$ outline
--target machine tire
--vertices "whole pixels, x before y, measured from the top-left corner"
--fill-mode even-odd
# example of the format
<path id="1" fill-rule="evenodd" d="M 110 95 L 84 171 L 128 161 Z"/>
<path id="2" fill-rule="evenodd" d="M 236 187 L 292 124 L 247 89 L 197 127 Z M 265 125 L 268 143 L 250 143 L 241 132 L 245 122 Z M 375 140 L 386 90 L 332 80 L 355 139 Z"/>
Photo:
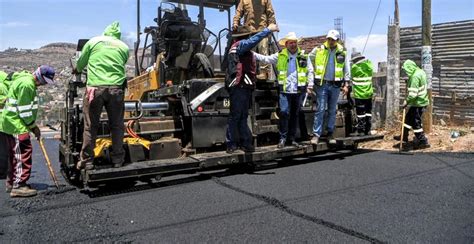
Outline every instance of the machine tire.
<path id="1" fill-rule="evenodd" d="M 198 73 L 202 68 L 202 74 L 204 78 L 212 78 L 214 77 L 214 73 L 213 68 L 207 56 L 203 53 L 196 53 L 194 57 L 193 64 L 194 64 L 193 67 L 197 70 L 193 71 L 197 73 L 195 74 L 200 74 Z"/>

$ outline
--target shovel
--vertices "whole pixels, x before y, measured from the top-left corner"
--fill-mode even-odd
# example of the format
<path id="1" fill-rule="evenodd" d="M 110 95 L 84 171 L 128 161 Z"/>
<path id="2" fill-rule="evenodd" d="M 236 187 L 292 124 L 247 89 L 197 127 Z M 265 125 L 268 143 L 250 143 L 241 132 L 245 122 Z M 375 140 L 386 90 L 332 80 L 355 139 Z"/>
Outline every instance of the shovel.
<path id="1" fill-rule="evenodd" d="M 52 168 L 50 160 L 44 145 L 44 142 L 42 137 L 40 137 L 38 141 L 41 148 L 44 156 L 46 160 L 46 164 L 47 166 L 52 179 L 54 182 L 57 189 L 59 189 L 59 186 L 57 178 Z"/>

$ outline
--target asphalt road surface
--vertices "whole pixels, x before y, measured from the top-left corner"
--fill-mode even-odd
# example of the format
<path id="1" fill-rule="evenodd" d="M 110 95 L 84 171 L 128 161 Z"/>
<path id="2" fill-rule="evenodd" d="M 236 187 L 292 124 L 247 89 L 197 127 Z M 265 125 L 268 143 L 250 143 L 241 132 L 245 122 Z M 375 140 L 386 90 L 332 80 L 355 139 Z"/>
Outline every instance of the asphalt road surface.
<path id="1" fill-rule="evenodd" d="M 45 166 L 41 152 L 35 144 L 33 176 L 29 182 L 41 192 L 37 197 L 25 199 L 10 199 L 6 193 L 0 191 L 0 243 L 16 242 L 29 243 L 74 242 L 200 243 L 204 242 L 217 243 L 357 243 L 378 242 L 399 243 L 474 243 L 474 154 L 426 154 L 402 155 L 381 151 L 371 152 L 367 151 L 341 157 L 316 157 L 283 162 L 277 167 L 269 167 L 252 172 L 216 172 L 197 175 L 186 175 L 163 180 L 155 184 L 145 184 L 122 190 L 107 190 L 88 192 L 75 189 L 59 193 L 55 191 Z M 57 159 L 57 142 L 49 140 L 47 145 L 51 159 Z M 64 185 L 64 180 L 58 175 Z"/>

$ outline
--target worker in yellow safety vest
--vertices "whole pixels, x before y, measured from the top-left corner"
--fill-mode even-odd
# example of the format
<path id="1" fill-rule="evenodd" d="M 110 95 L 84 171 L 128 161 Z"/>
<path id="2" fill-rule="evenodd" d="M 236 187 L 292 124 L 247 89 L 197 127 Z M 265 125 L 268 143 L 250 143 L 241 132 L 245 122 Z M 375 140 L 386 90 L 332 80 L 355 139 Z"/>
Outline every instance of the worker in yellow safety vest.
<path id="1" fill-rule="evenodd" d="M 323 134 L 323 127 L 325 116 L 326 106 L 328 110 L 327 133 L 327 139 L 330 144 L 336 143 L 333 135 L 335 127 L 337 104 L 341 89 L 346 96 L 349 90 L 348 80 L 349 81 L 346 65 L 346 51 L 339 41 L 340 35 L 337 30 L 330 30 L 326 37 L 326 41 L 319 47 L 314 48 L 309 55 L 314 62 L 314 70 L 315 68 L 314 80 L 309 80 L 308 92 L 316 91 L 317 103 L 317 110 L 314 117 L 312 144 L 318 144 L 320 138 Z"/>

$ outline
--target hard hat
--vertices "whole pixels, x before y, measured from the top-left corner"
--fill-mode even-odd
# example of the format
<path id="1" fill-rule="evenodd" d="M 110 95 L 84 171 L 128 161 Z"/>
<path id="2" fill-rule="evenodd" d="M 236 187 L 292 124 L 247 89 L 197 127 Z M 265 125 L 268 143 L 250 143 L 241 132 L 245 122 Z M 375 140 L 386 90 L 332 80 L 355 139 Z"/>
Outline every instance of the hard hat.
<path id="1" fill-rule="evenodd" d="M 326 38 L 330 38 L 337 41 L 337 39 L 338 41 L 340 37 L 340 33 L 336 30 L 330 30 L 327 35 Z"/>

